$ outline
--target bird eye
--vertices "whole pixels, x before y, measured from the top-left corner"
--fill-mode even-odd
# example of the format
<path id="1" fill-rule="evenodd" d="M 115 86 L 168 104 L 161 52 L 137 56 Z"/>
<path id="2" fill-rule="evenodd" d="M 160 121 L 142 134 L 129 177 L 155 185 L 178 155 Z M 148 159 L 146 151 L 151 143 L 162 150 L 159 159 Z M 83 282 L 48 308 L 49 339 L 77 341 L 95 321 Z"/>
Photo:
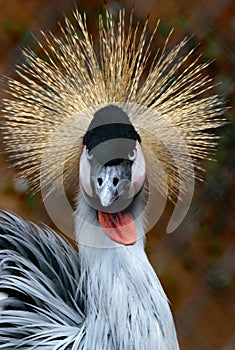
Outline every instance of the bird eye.
<path id="1" fill-rule="evenodd" d="M 88 149 L 86 149 L 86 156 L 88 160 L 89 160 L 93 159 L 93 154 L 89 153 Z"/>
<path id="2" fill-rule="evenodd" d="M 132 151 L 132 153 L 131 151 L 128 155 L 128 159 L 131 161 L 134 161 L 136 159 L 137 151 L 135 147 Z"/>

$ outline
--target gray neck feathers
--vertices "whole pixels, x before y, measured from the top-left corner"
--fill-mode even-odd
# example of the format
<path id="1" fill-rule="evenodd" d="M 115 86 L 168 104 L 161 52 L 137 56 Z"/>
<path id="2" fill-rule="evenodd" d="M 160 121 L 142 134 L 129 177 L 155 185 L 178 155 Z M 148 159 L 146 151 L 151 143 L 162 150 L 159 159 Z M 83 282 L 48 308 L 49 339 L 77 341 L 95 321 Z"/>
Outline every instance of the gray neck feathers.
<path id="1" fill-rule="evenodd" d="M 108 242 L 103 236 L 100 241 L 96 236 L 100 235 L 101 231 L 96 222 L 96 214 L 81 198 L 78 207 L 79 217 L 76 213 L 75 223 L 81 261 L 81 285 L 79 289 L 84 291 L 83 297 L 86 310 L 84 350 L 150 350 L 175 350 L 179 349 L 172 317 L 166 296 L 155 273 L 150 264 L 144 251 L 143 224 L 141 227 L 141 220 L 137 220 L 137 228 L 140 238 L 134 246 L 121 246 Z M 87 245 L 81 242 L 80 232 L 86 232 L 90 224 L 90 230 L 88 230 L 89 240 L 85 240 Z M 86 212 L 86 221 L 80 219 Z M 98 247 L 94 247 L 94 243 L 98 243 Z M 101 248 L 102 244 L 107 248 Z"/>

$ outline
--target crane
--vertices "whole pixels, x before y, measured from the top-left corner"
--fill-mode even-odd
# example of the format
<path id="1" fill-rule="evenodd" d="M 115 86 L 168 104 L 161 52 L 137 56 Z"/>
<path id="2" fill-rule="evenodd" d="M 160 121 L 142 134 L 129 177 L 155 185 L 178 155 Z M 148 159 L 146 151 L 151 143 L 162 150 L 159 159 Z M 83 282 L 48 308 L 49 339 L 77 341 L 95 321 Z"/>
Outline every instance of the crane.
<path id="1" fill-rule="evenodd" d="M 210 79 L 203 75 L 207 65 L 192 58 L 193 50 L 185 54 L 187 38 L 168 50 L 169 36 L 163 48 L 153 58 L 151 51 L 157 28 L 149 35 L 147 20 L 143 25 L 134 22 L 134 15 L 121 10 L 114 16 L 107 10 L 99 19 L 99 39 L 94 43 L 87 27 L 86 17 L 75 10 L 73 23 L 67 19 L 59 37 L 44 33 L 44 44 L 39 43 L 43 53 L 43 59 L 27 48 L 24 52 L 25 61 L 17 68 L 19 79 L 8 78 L 9 96 L 4 102 L 4 122 L 2 126 L 6 151 L 14 165 L 20 169 L 22 176 L 29 178 L 34 190 L 42 188 L 48 195 L 65 191 L 65 187 L 76 186 L 76 208 L 74 212 L 74 231 L 79 253 L 64 239 L 49 228 L 43 229 L 28 221 L 3 211 L 0 215 L 0 288 L 3 297 L 0 301 L 0 349 L 147 350 L 178 350 L 179 346 L 173 319 L 167 297 L 145 253 L 145 232 L 153 223 L 157 204 L 153 205 L 152 194 L 156 194 L 157 202 L 163 197 L 174 201 L 178 194 L 190 191 L 189 181 L 193 176 L 194 167 L 199 167 L 198 160 L 206 158 L 216 143 L 216 138 L 210 129 L 220 126 L 222 121 L 223 105 L 217 95 L 204 96 L 211 88 Z"/>

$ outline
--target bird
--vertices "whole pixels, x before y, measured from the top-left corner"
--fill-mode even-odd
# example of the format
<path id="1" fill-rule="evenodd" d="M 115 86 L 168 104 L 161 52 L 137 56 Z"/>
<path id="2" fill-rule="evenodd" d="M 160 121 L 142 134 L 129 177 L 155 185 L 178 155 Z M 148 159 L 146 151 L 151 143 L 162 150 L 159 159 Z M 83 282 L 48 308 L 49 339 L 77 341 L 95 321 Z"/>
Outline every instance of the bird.
<path id="1" fill-rule="evenodd" d="M 2 295 L 0 302 L 0 349 L 147 350 L 178 350 L 179 344 L 173 318 L 167 297 L 145 251 L 145 233 L 157 220 L 157 213 L 168 198 L 176 205 L 184 200 L 193 185 L 194 169 L 201 169 L 200 160 L 207 158 L 216 145 L 217 139 L 213 129 L 222 125 L 224 108 L 220 97 L 211 92 L 213 85 L 205 73 L 208 63 L 200 63 L 200 58 L 194 58 L 194 48 L 185 53 L 189 39 L 185 38 L 169 49 L 170 32 L 163 47 L 153 56 L 152 49 L 158 26 L 150 33 L 148 19 L 143 23 L 135 22 L 133 10 L 130 15 L 124 9 L 114 13 L 107 9 L 99 17 L 98 37 L 94 40 L 89 31 L 85 14 L 75 10 L 72 21 L 65 17 L 65 24 L 60 26 L 60 35 L 42 33 L 42 40 L 38 42 L 42 55 L 25 48 L 23 61 L 17 68 L 18 78 L 8 78 L 8 97 L 4 100 L 2 130 L 6 154 L 24 178 L 28 179 L 34 191 L 42 189 L 46 198 L 61 193 L 65 196 L 67 189 L 75 188 L 74 231 L 77 249 L 49 227 L 42 227 L 5 211 L 0 213 L 0 291 Z M 56 209 L 62 221 L 65 213 L 59 211 L 56 200 L 48 210 Z M 174 222 L 181 221 L 180 214 L 176 213 Z"/>

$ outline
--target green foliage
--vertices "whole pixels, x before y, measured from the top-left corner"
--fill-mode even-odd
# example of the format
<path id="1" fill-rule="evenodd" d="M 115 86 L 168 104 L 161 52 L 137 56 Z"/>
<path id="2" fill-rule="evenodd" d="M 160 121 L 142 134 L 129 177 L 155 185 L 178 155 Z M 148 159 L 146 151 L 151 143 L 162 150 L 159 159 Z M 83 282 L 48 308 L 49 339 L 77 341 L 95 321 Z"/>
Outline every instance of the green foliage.
<path id="1" fill-rule="evenodd" d="M 217 269 L 213 267 L 209 269 L 207 276 L 207 281 L 212 288 L 218 291 L 222 291 L 232 286 L 232 279 L 221 272 Z"/>
<path id="2" fill-rule="evenodd" d="M 24 21 L 16 21 L 6 20 L 0 23 L 0 30 L 5 33 L 9 36 L 13 36 L 16 40 L 22 41 L 28 33 L 29 32 L 28 28 L 29 28 L 27 23 Z"/>
<path id="3" fill-rule="evenodd" d="M 37 194 L 29 194 L 25 197 L 25 201 L 27 208 L 30 208 L 28 209 L 32 210 L 36 208 L 40 201 L 40 196 Z"/>

